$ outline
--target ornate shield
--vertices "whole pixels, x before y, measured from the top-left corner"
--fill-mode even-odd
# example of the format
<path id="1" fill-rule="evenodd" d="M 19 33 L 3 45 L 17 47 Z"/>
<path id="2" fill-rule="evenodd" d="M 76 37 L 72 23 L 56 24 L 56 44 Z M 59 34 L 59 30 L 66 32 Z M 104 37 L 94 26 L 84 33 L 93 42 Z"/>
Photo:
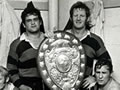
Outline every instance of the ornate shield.
<path id="1" fill-rule="evenodd" d="M 85 57 L 84 50 L 81 43 L 75 36 L 71 34 L 66 32 L 58 31 L 53 34 L 55 34 L 53 38 L 49 38 L 45 39 L 41 45 L 40 45 L 39 49 L 37 62 L 38 64 L 39 71 L 42 77 L 45 82 L 51 89 L 52 90 L 71 90 L 75 90 L 79 87 L 84 76 L 85 66 Z"/>

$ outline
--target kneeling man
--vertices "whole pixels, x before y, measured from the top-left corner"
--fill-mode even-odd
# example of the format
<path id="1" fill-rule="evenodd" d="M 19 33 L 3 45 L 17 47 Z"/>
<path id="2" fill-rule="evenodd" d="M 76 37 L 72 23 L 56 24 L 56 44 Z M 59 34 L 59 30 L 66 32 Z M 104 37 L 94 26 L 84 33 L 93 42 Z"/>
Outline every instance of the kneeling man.
<path id="1" fill-rule="evenodd" d="M 111 62 L 109 60 L 103 59 L 102 60 L 98 60 L 98 61 L 95 65 L 95 74 L 97 85 L 95 86 L 97 86 L 95 90 L 120 90 L 120 84 L 114 79 L 113 79 L 111 75 L 113 71 L 113 67 Z"/>

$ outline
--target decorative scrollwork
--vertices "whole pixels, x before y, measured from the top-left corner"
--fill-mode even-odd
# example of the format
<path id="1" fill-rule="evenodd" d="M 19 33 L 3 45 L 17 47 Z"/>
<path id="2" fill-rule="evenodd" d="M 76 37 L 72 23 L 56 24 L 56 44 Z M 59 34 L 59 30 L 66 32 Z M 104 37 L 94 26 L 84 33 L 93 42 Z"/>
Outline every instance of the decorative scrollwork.
<path id="1" fill-rule="evenodd" d="M 53 90 L 57 90 L 59 88 L 63 90 L 68 87 L 69 88 L 72 90 L 75 90 L 80 84 L 82 79 L 83 79 L 85 68 L 85 57 L 84 50 L 82 46 L 80 41 L 74 36 L 72 34 L 63 32 L 62 31 L 59 31 L 55 32 L 54 38 L 48 38 L 45 40 L 43 42 L 40 46 L 39 50 L 38 59 L 38 65 L 39 71 L 42 76 L 43 79 L 49 87 Z"/>

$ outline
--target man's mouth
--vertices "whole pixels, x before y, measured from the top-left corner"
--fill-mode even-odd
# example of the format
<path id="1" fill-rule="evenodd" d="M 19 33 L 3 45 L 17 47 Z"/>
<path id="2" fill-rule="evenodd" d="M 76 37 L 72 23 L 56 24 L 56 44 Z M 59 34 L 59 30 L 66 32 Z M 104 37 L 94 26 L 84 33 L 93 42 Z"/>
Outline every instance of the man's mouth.
<path id="1" fill-rule="evenodd" d="M 30 26 L 33 28 L 37 27 L 34 25 L 35 26 Z"/>
<path id="2" fill-rule="evenodd" d="M 99 82 L 103 82 L 105 80 L 98 80 Z"/>

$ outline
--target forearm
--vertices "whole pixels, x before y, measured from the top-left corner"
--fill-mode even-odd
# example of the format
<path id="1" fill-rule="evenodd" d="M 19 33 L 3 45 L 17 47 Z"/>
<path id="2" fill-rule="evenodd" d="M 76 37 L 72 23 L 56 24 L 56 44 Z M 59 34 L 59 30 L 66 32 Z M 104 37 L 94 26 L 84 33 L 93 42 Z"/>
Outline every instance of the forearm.
<path id="1" fill-rule="evenodd" d="M 13 84 L 17 87 L 19 87 L 20 86 L 22 81 L 21 82 L 18 72 L 19 74 L 17 66 L 17 60 L 13 57 L 10 55 L 8 55 L 8 59 L 7 66 L 10 76 L 10 78 Z"/>

